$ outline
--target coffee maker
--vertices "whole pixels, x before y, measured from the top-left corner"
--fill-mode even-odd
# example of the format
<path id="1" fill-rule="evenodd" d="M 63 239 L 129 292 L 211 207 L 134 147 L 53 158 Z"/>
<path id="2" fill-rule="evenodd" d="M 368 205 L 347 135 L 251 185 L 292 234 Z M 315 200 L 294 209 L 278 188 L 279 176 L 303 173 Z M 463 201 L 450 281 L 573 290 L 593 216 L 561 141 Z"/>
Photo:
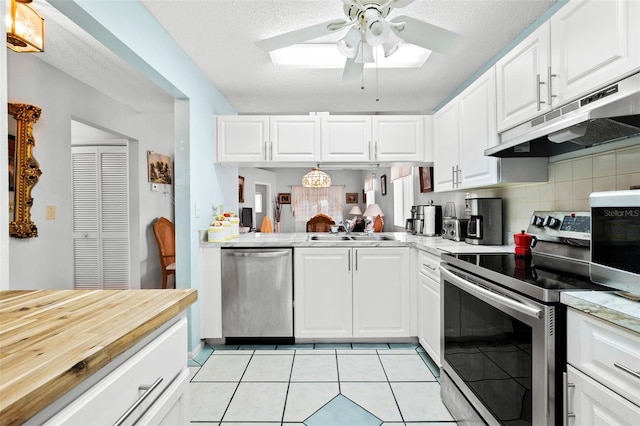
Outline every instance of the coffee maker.
<path id="1" fill-rule="evenodd" d="M 503 245 L 502 224 L 502 198 L 467 198 L 465 201 L 465 211 L 469 211 L 470 217 L 467 226 L 467 230 L 465 242 L 469 244 L 480 245 Z"/>
<path id="2" fill-rule="evenodd" d="M 411 218 L 406 219 L 406 223 L 405 227 L 407 232 L 413 234 L 422 234 L 424 227 L 424 206 L 420 205 L 415 205 L 411 207 Z"/>

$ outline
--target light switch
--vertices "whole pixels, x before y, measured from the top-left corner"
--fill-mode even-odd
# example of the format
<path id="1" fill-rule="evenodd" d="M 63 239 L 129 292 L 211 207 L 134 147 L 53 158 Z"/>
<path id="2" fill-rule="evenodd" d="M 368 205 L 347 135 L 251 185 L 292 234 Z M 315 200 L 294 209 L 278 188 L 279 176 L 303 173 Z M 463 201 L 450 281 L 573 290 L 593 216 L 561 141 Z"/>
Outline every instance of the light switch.
<path id="1" fill-rule="evenodd" d="M 199 218 L 200 216 L 200 205 L 199 203 L 195 203 L 194 210 L 195 218 Z"/>
<path id="2" fill-rule="evenodd" d="M 56 207 L 52 205 L 48 205 L 47 207 L 46 205 L 46 219 L 49 220 L 55 220 L 56 214 Z"/>

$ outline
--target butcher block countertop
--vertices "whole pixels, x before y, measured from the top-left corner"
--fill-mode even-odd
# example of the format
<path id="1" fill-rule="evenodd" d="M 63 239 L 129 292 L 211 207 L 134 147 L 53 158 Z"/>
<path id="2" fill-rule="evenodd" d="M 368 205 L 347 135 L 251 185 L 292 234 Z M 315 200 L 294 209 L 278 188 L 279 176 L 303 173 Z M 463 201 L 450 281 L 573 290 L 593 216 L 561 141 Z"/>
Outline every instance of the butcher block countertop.
<path id="1" fill-rule="evenodd" d="M 34 291 L 0 291 L 0 425 L 21 423 L 45 408 L 151 333 L 186 309 L 197 300 L 197 290 L 38 290 Z"/>

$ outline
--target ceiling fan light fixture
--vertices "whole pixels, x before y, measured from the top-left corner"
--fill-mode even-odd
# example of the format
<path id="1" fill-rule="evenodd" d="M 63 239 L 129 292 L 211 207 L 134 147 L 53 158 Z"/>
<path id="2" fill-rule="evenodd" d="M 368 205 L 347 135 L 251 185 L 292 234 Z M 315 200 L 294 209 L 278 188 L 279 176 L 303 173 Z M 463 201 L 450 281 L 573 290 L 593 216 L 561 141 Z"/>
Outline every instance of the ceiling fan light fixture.
<path id="1" fill-rule="evenodd" d="M 7 47 L 12 50 L 19 53 L 44 52 L 44 20 L 34 9 L 27 5 L 32 0 L 24 0 L 20 1 L 14 0 L 7 0 L 6 5 L 5 17 L 7 36 Z"/>
<path id="2" fill-rule="evenodd" d="M 326 188 L 331 186 L 331 177 L 326 173 L 315 166 L 311 171 L 305 174 L 302 179 L 302 186 L 309 188 Z"/>
<path id="3" fill-rule="evenodd" d="M 374 54 L 374 50 L 373 46 L 372 46 L 367 43 L 361 43 L 360 47 L 359 47 L 357 55 L 355 58 L 355 63 L 375 63 Z"/>
<path id="4" fill-rule="evenodd" d="M 337 47 L 341 54 L 348 58 L 354 58 L 357 56 L 362 38 L 359 30 L 353 27 L 352 27 L 342 39 L 337 42 Z"/>
<path id="5" fill-rule="evenodd" d="M 382 45 L 384 53 L 385 58 L 390 56 L 395 53 L 402 44 L 403 40 L 396 35 L 392 30 L 389 35 Z"/>
<path id="6" fill-rule="evenodd" d="M 387 39 L 391 31 L 389 23 L 381 17 L 379 12 L 374 9 L 370 9 L 365 12 L 366 26 L 365 36 L 366 42 L 372 46 L 378 46 L 383 44 Z"/>

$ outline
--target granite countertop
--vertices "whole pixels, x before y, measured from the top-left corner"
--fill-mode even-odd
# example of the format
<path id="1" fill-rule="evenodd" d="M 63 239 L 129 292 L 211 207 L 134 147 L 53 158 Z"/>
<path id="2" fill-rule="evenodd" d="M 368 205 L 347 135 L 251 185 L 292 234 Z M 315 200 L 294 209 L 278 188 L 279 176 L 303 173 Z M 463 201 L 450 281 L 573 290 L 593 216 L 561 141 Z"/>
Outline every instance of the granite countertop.
<path id="1" fill-rule="evenodd" d="M 0 314 L 2 318 L 2 329 L 0 333 L 0 371 L 2 378 L 0 385 L 0 425 L 21 424 L 54 402 L 147 336 L 189 307 L 197 298 L 197 290 L 37 290 L 33 291 L 0 291 Z"/>
<path id="2" fill-rule="evenodd" d="M 440 256 L 442 251 L 455 254 L 464 253 L 496 253 L 513 251 L 513 246 L 493 246 L 473 245 L 462 242 L 458 242 L 438 237 L 430 237 L 418 235 L 413 235 L 402 232 L 388 233 L 382 233 L 382 235 L 394 236 L 394 240 L 362 241 L 351 240 L 347 241 L 308 241 L 309 236 L 316 235 L 331 235 L 327 233 L 252 233 L 243 234 L 236 238 L 221 242 L 210 243 L 206 241 L 206 231 L 200 231 L 200 247 L 243 248 L 276 247 L 416 247 Z M 355 235 L 364 235 L 360 233 Z"/>
<path id="3" fill-rule="evenodd" d="M 640 334 L 640 301 L 634 300 L 620 296 L 618 291 L 577 291 L 575 292 L 563 292 L 561 295 L 561 303 L 573 308 L 615 324 Z"/>

